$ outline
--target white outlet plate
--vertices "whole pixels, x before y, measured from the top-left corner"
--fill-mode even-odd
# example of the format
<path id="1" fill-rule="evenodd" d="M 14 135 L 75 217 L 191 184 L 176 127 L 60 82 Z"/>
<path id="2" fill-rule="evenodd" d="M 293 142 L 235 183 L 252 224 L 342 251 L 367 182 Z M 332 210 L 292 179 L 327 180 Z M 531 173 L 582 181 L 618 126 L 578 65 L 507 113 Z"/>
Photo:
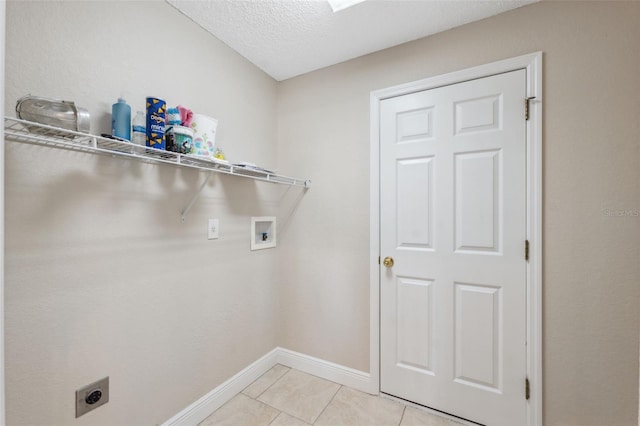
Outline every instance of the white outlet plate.
<path id="1" fill-rule="evenodd" d="M 214 239 L 218 239 L 219 237 L 219 220 L 217 219 L 209 219 L 208 222 L 208 238 L 209 240 Z"/>

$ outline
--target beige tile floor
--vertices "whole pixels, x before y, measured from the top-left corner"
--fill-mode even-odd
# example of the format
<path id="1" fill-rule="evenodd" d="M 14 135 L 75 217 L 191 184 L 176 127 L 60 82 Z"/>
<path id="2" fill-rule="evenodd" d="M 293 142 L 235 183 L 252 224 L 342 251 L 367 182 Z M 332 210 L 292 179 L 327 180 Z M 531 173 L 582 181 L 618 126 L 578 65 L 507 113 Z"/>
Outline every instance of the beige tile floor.
<path id="1" fill-rule="evenodd" d="M 458 423 L 400 403 L 392 400 L 370 395 L 281 365 L 277 365 L 271 369 L 202 422 L 200 426 L 303 426 L 307 425 L 328 426 L 345 426 L 350 425 L 375 426 L 458 426 Z"/>

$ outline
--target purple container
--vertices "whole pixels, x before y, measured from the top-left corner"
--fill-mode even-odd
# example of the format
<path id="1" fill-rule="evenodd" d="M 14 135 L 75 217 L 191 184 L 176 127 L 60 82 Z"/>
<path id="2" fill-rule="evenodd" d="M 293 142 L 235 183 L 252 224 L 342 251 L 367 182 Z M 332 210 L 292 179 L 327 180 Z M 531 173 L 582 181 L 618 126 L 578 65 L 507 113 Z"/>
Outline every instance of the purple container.
<path id="1" fill-rule="evenodd" d="M 147 97 L 146 100 L 146 146 L 164 150 L 166 146 L 165 137 L 166 102 L 161 99 L 153 97 Z"/>

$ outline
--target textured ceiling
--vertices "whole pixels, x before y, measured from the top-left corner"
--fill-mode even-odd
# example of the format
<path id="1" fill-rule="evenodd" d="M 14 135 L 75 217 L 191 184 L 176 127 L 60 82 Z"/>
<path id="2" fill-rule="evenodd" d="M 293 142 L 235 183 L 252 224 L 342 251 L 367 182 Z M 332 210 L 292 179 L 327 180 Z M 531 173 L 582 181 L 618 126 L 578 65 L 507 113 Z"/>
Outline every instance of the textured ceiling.
<path id="1" fill-rule="evenodd" d="M 318 69 L 488 17 L 537 1 L 531 0 L 369 0 L 334 14 L 328 2 L 321 0 L 166 0 L 172 5 L 205 29 L 274 78 L 280 81 Z"/>

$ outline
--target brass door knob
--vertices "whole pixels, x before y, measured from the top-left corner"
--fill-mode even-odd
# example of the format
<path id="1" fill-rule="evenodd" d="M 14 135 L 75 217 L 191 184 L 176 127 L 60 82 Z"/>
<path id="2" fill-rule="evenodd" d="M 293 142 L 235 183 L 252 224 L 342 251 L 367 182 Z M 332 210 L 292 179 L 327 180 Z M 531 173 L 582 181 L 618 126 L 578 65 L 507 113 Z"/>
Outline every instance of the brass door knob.
<path id="1" fill-rule="evenodd" d="M 388 268 L 393 267 L 394 263 L 394 261 L 392 257 L 385 257 L 383 261 L 383 265 Z"/>

